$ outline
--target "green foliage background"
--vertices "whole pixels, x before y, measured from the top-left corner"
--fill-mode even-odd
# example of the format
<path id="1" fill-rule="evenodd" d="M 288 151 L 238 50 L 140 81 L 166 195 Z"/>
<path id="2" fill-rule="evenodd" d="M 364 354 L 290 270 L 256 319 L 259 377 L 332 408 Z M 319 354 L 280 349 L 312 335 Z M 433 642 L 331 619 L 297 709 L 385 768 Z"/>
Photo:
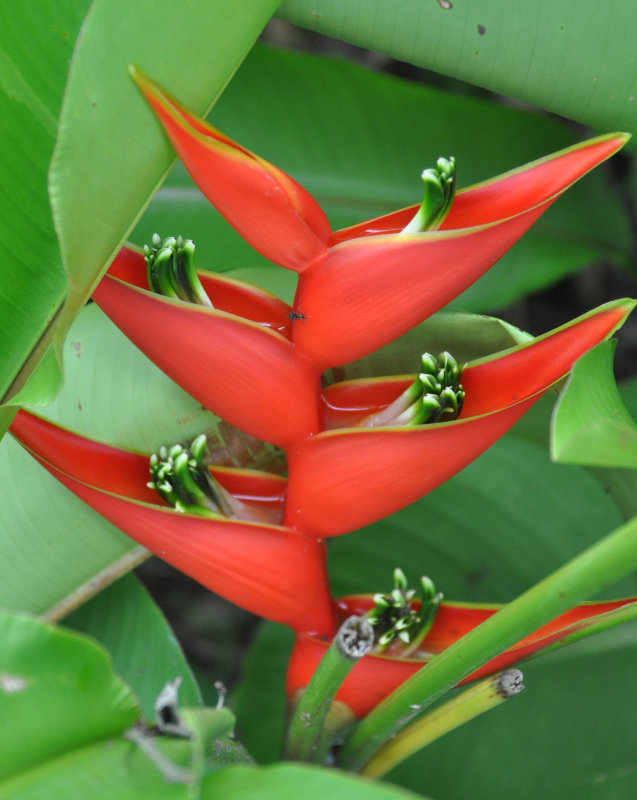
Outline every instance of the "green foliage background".
<path id="1" fill-rule="evenodd" d="M 445 11 L 436 0 L 283 1 L 277 17 L 368 50 L 523 101 L 515 103 L 441 79 L 408 81 L 335 57 L 252 44 L 278 5 L 272 0 L 190 0 L 180 5 L 164 0 L 43 0 L 0 7 L 0 309 L 0 431 L 21 403 L 47 405 L 45 414 L 86 434 L 123 446 L 146 449 L 220 424 L 143 358 L 94 306 L 83 307 L 91 289 L 126 236 L 143 245 L 156 230 L 195 237 L 201 264 L 257 282 L 289 298 L 293 277 L 262 262 L 211 209 L 179 165 L 171 171 L 174 155 L 127 75 L 127 64 L 136 62 L 189 106 L 210 116 L 215 125 L 292 174 L 316 196 L 337 227 L 414 202 L 420 170 L 442 154 L 455 154 L 464 186 L 576 142 L 584 128 L 543 112 L 550 111 L 598 131 L 637 129 L 637 19 L 628 0 L 599 2 L 466 0 Z M 559 460 L 593 464 L 596 469 L 550 464 L 547 453 L 550 401 L 544 402 L 491 451 L 431 495 L 385 521 L 332 543 L 329 566 L 336 593 L 382 589 L 389 579 L 388 548 L 397 562 L 433 576 L 453 599 L 506 602 L 634 514 L 634 388 L 628 388 L 618 430 L 609 351 L 601 352 L 574 374 L 569 396 L 584 417 L 561 405 L 552 450 Z M 189 787 L 164 785 L 143 760 L 134 760 L 140 785 L 129 784 L 131 747 L 120 734 L 141 712 L 148 718 L 161 685 L 181 674 L 183 703 L 214 702 L 212 687 L 199 685 L 160 610 L 132 576 L 126 576 L 68 617 L 65 624 L 102 642 L 115 663 L 93 644 L 21 616 L 5 615 L 4 671 L 30 669 L 35 686 L 41 662 L 52 647 L 55 679 L 63 682 L 82 647 L 102 672 L 104 713 L 93 714 L 85 694 L 59 694 L 45 683 L 27 714 L 16 712 L 14 749 L 30 753 L 19 776 L 6 750 L 0 797 L 36 797 L 42 786 L 63 793 L 70 785 L 95 797 L 190 796 Z M 637 777 L 630 737 L 636 708 L 624 675 L 637 654 L 634 623 L 533 662 L 527 671 L 528 692 L 491 716 L 474 721 L 400 767 L 388 779 L 441 800 L 471 797 L 617 798 L 634 794 Z M 0 447 L 3 494 L 0 516 L 0 605 L 11 612 L 28 612 L 56 620 L 145 557 L 129 540 L 68 494 L 6 436 Z M 634 180 L 627 157 L 622 170 L 599 169 L 568 192 L 491 272 L 454 303 L 458 309 L 481 312 L 497 310 L 536 326 L 530 295 L 601 259 L 634 292 Z M 290 642 L 286 631 L 266 625 L 248 658 L 236 698 L 240 735 L 259 760 L 275 759 L 282 723 L 282 674 Z M 405 792 L 296 766 L 258 770 L 240 766 L 205 777 L 200 797 L 281 797 L 330 791 L 335 797 L 409 797 Z M 27 734 L 44 719 L 65 719 L 69 734 L 42 728 L 39 753 Z M 611 298 L 614 286 L 584 281 L 589 306 Z M 607 373 L 598 398 L 586 390 L 601 368 Z M 608 592 L 637 595 L 634 577 Z M 186 763 L 192 754 L 170 744 L 173 757 Z M 410 351 L 404 343 L 387 352 L 391 361 Z M 315 42 L 298 31 L 285 29 L 294 41 Z M 57 754 L 46 750 L 54 739 L 67 742 Z M 0 695 L 3 715 L 17 696 Z M 607 433 L 590 427 L 606 413 Z M 110 734 L 119 738 L 108 753 L 104 744 Z M 614 460 L 621 439 L 623 462 Z"/>

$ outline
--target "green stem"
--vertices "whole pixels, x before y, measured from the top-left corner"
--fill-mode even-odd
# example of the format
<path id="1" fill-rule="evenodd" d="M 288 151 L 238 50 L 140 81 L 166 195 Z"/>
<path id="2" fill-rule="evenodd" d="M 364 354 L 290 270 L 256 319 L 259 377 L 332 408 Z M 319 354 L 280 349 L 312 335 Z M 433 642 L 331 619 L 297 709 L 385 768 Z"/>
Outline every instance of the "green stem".
<path id="1" fill-rule="evenodd" d="M 434 702 L 473 671 L 555 617 L 612 584 L 637 568 L 637 517 L 585 551 L 536 585 L 429 661 L 427 665 L 405 682 L 354 728 L 341 750 L 341 767 L 357 772 L 380 746 L 412 720 L 414 716 Z"/>
<path id="2" fill-rule="evenodd" d="M 499 705 L 507 699 L 516 695 L 524 688 L 522 681 L 522 673 L 516 669 L 509 669 L 472 686 L 454 697 L 428 714 L 413 722 L 381 747 L 361 770 L 361 774 L 374 778 L 380 778 L 415 753 L 456 728 Z"/>
<path id="3" fill-rule="evenodd" d="M 323 751 L 322 740 L 325 719 L 336 693 L 356 662 L 374 647 L 374 633 L 371 623 L 364 617 L 350 616 L 341 626 L 332 643 L 316 669 L 295 710 L 289 727 L 286 748 L 286 758 L 310 762 L 322 760 Z"/>

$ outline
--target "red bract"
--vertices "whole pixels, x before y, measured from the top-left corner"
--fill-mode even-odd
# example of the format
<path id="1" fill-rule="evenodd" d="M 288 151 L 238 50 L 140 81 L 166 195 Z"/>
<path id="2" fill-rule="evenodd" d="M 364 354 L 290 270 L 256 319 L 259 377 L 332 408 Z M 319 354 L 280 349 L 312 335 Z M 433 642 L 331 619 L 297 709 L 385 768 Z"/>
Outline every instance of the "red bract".
<path id="1" fill-rule="evenodd" d="M 300 273 L 294 312 L 304 315 L 303 325 L 294 326 L 291 339 L 320 372 L 329 367 L 348 363 L 396 338 L 438 310 L 474 282 L 504 254 L 557 197 L 585 173 L 616 152 L 628 140 L 626 134 L 613 134 L 590 140 L 458 193 L 440 231 L 404 234 L 399 233 L 415 214 L 415 206 L 332 233 L 316 201 L 291 178 L 193 115 L 149 79 L 135 71 L 136 80 L 188 170 L 206 196 L 250 244 L 272 261 Z"/>
<path id="2" fill-rule="evenodd" d="M 135 68 L 132 74 L 149 103 L 160 119 L 186 167 L 196 180 L 201 190 L 222 214 L 242 235 L 247 241 L 267 258 L 289 269 L 300 269 L 325 252 L 331 237 L 329 222 L 315 200 L 288 175 L 231 140 L 222 133 L 191 113 Z"/>
<path id="3" fill-rule="evenodd" d="M 498 611 L 502 606 L 498 605 L 442 603 L 432 628 L 420 646 L 420 657 L 401 658 L 397 656 L 369 654 L 359 661 L 345 680 L 335 698 L 346 704 L 357 717 L 362 717 L 417 671 L 425 667 L 429 659 L 449 646 Z M 506 668 L 558 643 L 568 635 L 599 622 L 603 615 L 636 603 L 635 597 L 621 600 L 596 603 L 586 603 L 569 610 L 484 665 L 467 677 L 462 683 L 470 682 Z M 324 638 L 300 635 L 297 639 L 288 667 L 287 684 L 288 697 L 293 700 L 298 691 L 306 686 L 329 644 Z M 339 615 L 343 619 L 352 614 L 364 614 L 374 606 L 372 596 L 351 596 L 338 600 Z"/>
<path id="4" fill-rule="evenodd" d="M 148 486 L 148 457 L 92 441 L 22 410 L 11 424 L 11 433 L 65 486 L 127 535 L 206 587 L 247 610 L 299 630 L 325 633 L 333 628 L 333 612 L 326 579 L 324 548 L 320 541 L 304 538 L 294 531 L 276 524 L 257 524 L 234 519 L 203 517 L 177 511 L 167 506 Z M 282 505 L 285 489 L 285 479 L 253 471 L 214 467 L 213 474 L 223 486 L 238 497 L 263 510 L 266 519 Z"/>
<path id="5" fill-rule="evenodd" d="M 323 394 L 327 427 L 336 428 L 305 439 L 288 451 L 289 476 L 285 523 L 309 535 L 322 537 L 344 533 L 368 524 L 416 500 L 462 469 L 508 430 L 549 386 L 566 374 L 576 359 L 597 343 L 611 335 L 635 306 L 634 300 L 623 300 L 610 303 L 528 343 L 467 365 L 462 376 L 466 397 L 462 413 L 457 421 L 420 426 L 368 428 L 337 426 L 347 425 L 390 404 L 413 380 L 415 376 L 392 380 L 356 380 L 328 387 Z"/>
<path id="6" fill-rule="evenodd" d="M 213 309 L 166 298 L 146 290 L 146 269 L 143 254 L 125 247 L 119 253 L 107 274 L 93 293 L 95 301 L 132 341 L 167 374 L 207 408 L 251 435 L 284 447 L 319 430 L 319 374 L 290 340 L 289 306 L 269 293 L 252 285 L 210 273 L 200 272 L 200 279 L 214 305 Z"/>

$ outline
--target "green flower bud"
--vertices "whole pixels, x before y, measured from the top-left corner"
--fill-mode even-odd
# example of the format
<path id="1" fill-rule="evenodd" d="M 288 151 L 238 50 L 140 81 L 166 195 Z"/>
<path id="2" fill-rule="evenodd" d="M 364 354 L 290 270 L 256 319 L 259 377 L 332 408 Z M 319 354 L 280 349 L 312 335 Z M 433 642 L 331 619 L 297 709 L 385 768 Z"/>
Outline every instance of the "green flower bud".
<path id="1" fill-rule="evenodd" d="M 155 490 L 171 505 L 177 510 L 190 513 L 218 515 L 233 517 L 234 511 L 231 495 L 223 489 L 213 477 L 203 462 L 206 440 L 205 436 L 200 436 L 193 443 L 191 449 L 186 448 L 179 444 L 174 445 L 168 449 L 162 445 L 157 453 L 150 456 L 150 468 L 151 480 L 147 485 Z"/>
<path id="2" fill-rule="evenodd" d="M 145 245 L 144 249 L 149 286 L 155 292 L 165 296 L 209 307 L 213 307 L 198 277 L 195 265 L 195 246 L 193 240 L 185 240 L 180 236 L 161 239 L 158 234 L 154 234 L 152 240 L 152 247 Z"/>
<path id="3" fill-rule="evenodd" d="M 438 229 L 449 212 L 455 193 L 456 180 L 455 165 L 455 158 L 438 158 L 436 167 L 424 170 L 421 175 L 424 185 L 424 197 L 420 207 L 413 218 L 402 231 L 402 233 L 415 233 Z"/>
<path id="4" fill-rule="evenodd" d="M 409 656 L 417 650 L 431 628 L 441 602 L 443 595 L 437 591 L 430 578 L 422 576 L 420 580 L 422 599 L 419 608 L 412 602 L 416 593 L 415 590 L 409 589 L 404 572 L 398 567 L 394 572 L 394 587 L 389 594 L 374 594 L 374 606 L 366 615 L 375 630 L 376 646 L 380 652 L 384 652 L 391 646 L 400 643 L 400 649 L 396 654 L 402 656 Z"/>
<path id="5" fill-rule="evenodd" d="M 436 358 L 431 353 L 424 353 L 421 357 L 421 372 L 402 394 L 386 408 L 365 418 L 358 424 L 362 427 L 402 426 L 451 421 L 458 417 L 462 409 L 465 393 L 460 382 L 462 369 L 451 355 L 445 351 Z"/>

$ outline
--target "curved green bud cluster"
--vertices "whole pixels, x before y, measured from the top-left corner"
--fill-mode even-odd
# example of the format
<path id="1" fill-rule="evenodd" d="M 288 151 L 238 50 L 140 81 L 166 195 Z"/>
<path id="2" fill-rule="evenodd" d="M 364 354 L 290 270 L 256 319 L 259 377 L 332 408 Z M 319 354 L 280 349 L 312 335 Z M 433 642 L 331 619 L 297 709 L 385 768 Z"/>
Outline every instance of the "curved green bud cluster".
<path id="1" fill-rule="evenodd" d="M 193 240 L 173 236 L 162 239 L 158 234 L 154 234 L 152 240 L 152 246 L 144 245 L 145 258 L 147 265 L 148 282 L 152 291 L 162 295 L 209 307 L 213 306 L 200 281 L 196 271 L 194 255 L 196 250 Z"/>
<path id="2" fill-rule="evenodd" d="M 423 393 L 422 398 L 423 410 L 426 417 L 423 421 L 429 423 L 456 419 L 462 410 L 465 394 L 460 381 L 462 369 L 450 353 L 444 351 L 435 357 L 428 353 L 423 354 L 421 358 L 422 371 L 419 375 L 417 380 L 422 386 Z"/>
<path id="3" fill-rule="evenodd" d="M 438 229 L 449 212 L 455 193 L 456 182 L 455 161 L 454 157 L 446 158 L 441 157 L 437 161 L 436 167 L 424 170 L 421 175 L 425 188 L 423 201 L 416 214 L 401 233 L 414 233 Z"/>
<path id="4" fill-rule="evenodd" d="M 407 657 L 417 650 L 431 628 L 443 597 L 442 593 L 437 592 L 431 579 L 426 576 L 420 578 L 421 605 L 419 609 L 415 608 L 413 602 L 417 591 L 408 588 L 406 576 L 400 568 L 395 568 L 394 573 L 394 588 L 389 594 L 374 594 L 374 606 L 366 615 L 375 629 L 377 649 L 384 653 L 394 642 L 401 646 L 400 657 Z"/>
<path id="5" fill-rule="evenodd" d="M 203 462 L 207 437 L 203 433 L 193 441 L 189 450 L 178 443 L 169 448 L 163 447 L 150 457 L 150 470 L 151 480 L 147 485 L 156 491 L 171 505 L 179 511 L 200 514 L 211 514 L 229 517 L 234 515 L 225 492 L 213 478 Z"/>
<path id="6" fill-rule="evenodd" d="M 421 372 L 412 384 L 392 403 L 381 411 L 367 417 L 360 425 L 367 427 L 412 425 L 449 421 L 457 418 L 461 412 L 465 394 L 460 381 L 462 369 L 457 362 L 448 352 L 444 351 L 436 357 L 426 352 L 421 357 Z"/>

